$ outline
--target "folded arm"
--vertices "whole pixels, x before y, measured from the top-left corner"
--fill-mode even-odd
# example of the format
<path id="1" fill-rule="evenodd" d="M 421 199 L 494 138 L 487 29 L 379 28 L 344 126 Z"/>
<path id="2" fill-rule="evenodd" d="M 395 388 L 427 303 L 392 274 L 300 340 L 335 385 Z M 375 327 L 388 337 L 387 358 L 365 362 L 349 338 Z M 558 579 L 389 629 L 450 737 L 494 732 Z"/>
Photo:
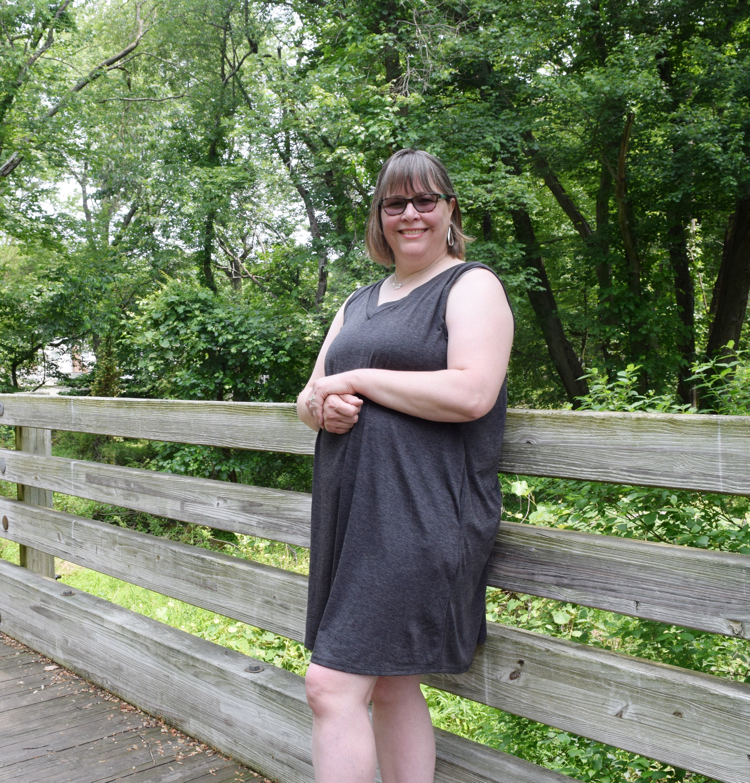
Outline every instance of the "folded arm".
<path id="1" fill-rule="evenodd" d="M 300 397 L 315 395 L 315 405 L 311 416 L 319 427 L 326 422 L 326 398 L 332 395 L 361 395 L 384 406 L 412 415 L 435 421 L 462 422 L 474 420 L 488 413 L 496 401 L 506 374 L 513 335 L 513 318 L 503 288 L 495 276 L 487 270 L 478 269 L 467 272 L 458 279 L 450 291 L 446 309 L 446 323 L 448 334 L 447 370 L 427 372 L 411 372 L 364 368 L 329 376 L 315 373 Z"/>

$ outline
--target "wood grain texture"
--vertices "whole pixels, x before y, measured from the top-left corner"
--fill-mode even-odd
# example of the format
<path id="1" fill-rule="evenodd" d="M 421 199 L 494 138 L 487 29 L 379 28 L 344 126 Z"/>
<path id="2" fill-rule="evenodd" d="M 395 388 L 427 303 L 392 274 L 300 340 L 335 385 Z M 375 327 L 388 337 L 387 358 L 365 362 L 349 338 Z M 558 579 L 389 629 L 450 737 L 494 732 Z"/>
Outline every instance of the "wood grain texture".
<path id="1" fill-rule="evenodd" d="M 730 636 L 750 638 L 750 556 L 643 542 L 606 536 L 503 522 L 491 562 L 490 585 Z M 185 521 L 286 542 L 294 545 L 309 546 L 310 526 L 310 495 L 58 458 L 47 458 L 0 449 L 7 468 L 3 478 Z M 39 544 L 46 545 L 40 530 Z"/>
<path id="2" fill-rule="evenodd" d="M 488 643 L 479 650 L 472 669 L 465 676 L 430 676 L 424 681 L 443 689 L 566 730 L 726 781 L 745 783 L 750 772 L 745 721 L 750 721 L 750 686 L 608 652 L 491 623 Z M 11 518 L 8 534 L 18 539 L 35 542 L 38 535 L 44 537 L 61 557 L 275 632 L 299 641 L 303 640 L 306 605 L 306 579 L 299 575 L 167 541 L 54 511 L 24 508 L 16 501 L 0 499 L 0 511 Z"/>
<path id="3" fill-rule="evenodd" d="M 8 516 L 8 531 L 0 531 L 8 539 L 27 545 L 42 545 L 60 558 L 172 597 L 294 639 L 301 640 L 306 616 L 307 581 L 304 576 L 255 562 L 122 528 L 102 522 L 51 510 L 30 507 L 10 499 L 0 498 L 0 514 Z"/>
<path id="4" fill-rule="evenodd" d="M 750 556 L 585 533 L 503 522 L 490 560 L 490 585 L 505 589 L 554 599 L 730 636 L 750 639 Z"/>
<path id="5" fill-rule="evenodd" d="M 478 649 L 472 668 L 464 675 L 433 675 L 422 678 L 425 683 L 510 712 L 729 783 L 747 783 L 750 776 L 750 685 L 643 660 L 491 623 L 486 644 Z"/>
<path id="6" fill-rule="evenodd" d="M 230 531 L 277 540 L 294 545 L 309 546 L 311 498 L 309 494 L 236 484 L 226 482 L 54 457 L 45 458 L 0 448 L 0 458 L 5 460 L 6 470 L 0 479 L 42 487 L 61 493 L 146 512 L 155 515 Z"/>
<path id="7" fill-rule="evenodd" d="M 44 457 L 51 455 L 51 430 L 32 427 L 17 426 L 15 430 L 15 446 L 17 451 L 26 452 Z M 20 565 L 42 575 L 54 578 L 55 572 L 55 558 L 44 550 L 21 546 L 19 552 L 19 559 Z M 52 507 L 53 503 L 53 492 L 47 489 L 17 484 L 17 496 L 20 501 L 39 506 Z"/>
<path id="8" fill-rule="evenodd" d="M 70 597 L 62 597 L 64 586 L 4 561 L 0 561 L 1 630 L 145 711 L 162 716 L 168 722 L 269 777 L 289 783 L 313 783 L 310 753 L 311 715 L 305 701 L 303 679 L 296 674 L 266 664 L 260 673 L 246 673 L 248 663 L 262 663 L 77 590 Z M 572 779 L 445 732 L 436 732 L 438 758 L 437 783 L 573 783 Z"/>
<path id="9" fill-rule="evenodd" d="M 500 466 L 501 472 L 599 481 L 603 482 L 686 489 L 750 496 L 750 416 L 728 416 L 572 411 L 547 411 L 509 410 Z"/>
<path id="10" fill-rule="evenodd" d="M 750 495 L 750 417 L 671 414 L 512 410 L 508 414 L 500 468 L 502 472 Z M 295 406 L 288 403 L 245 403 L 134 399 L 38 397 L 32 394 L 0 395 L 5 407 L 2 423 L 159 440 L 303 454 L 313 454 L 315 434 L 297 419 Z"/>
<path id="11" fill-rule="evenodd" d="M 0 424 L 16 424 L 53 429 L 144 439 L 300 454 L 313 454 L 315 434 L 297 418 L 295 405 L 287 403 L 255 403 L 80 397 L 42 397 L 31 394 L 0 395 L 0 402 L 4 403 L 4 414 L 0 419 Z"/>

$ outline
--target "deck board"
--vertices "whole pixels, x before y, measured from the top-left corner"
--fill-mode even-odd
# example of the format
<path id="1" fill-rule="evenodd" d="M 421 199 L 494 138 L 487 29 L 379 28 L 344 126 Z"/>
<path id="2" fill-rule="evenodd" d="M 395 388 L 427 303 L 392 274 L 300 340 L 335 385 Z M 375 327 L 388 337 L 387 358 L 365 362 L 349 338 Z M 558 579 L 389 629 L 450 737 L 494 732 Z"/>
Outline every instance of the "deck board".
<path id="1" fill-rule="evenodd" d="M 0 749 L 0 783 L 109 783 L 116 780 L 137 783 L 234 783 L 264 780 L 257 774 L 116 698 L 19 643 L 0 633 L 0 735 L 3 739 Z"/>

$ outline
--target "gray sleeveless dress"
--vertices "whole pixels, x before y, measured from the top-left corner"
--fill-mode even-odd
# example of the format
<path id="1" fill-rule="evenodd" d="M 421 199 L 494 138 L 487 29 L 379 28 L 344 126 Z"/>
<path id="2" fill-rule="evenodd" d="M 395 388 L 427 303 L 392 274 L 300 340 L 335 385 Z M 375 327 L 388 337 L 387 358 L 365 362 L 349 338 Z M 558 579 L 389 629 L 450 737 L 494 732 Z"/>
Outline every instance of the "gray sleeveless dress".
<path id="1" fill-rule="evenodd" d="M 488 415 L 468 423 L 435 422 L 405 414 L 364 399 L 357 424 L 343 436 L 320 431 L 316 442 L 313 488 L 311 556 L 305 644 L 317 664 L 347 672 L 371 675 L 400 675 L 441 672 L 460 673 L 469 669 L 477 646 L 486 640 L 485 599 L 488 558 L 499 527 L 501 500 L 497 471 L 505 419 L 506 384 Z M 465 263 L 447 269 L 397 301 L 377 305 L 381 282 L 357 290 L 347 302 L 344 325 L 329 348 L 325 362 L 326 375 L 364 367 L 411 371 L 433 371 L 447 369 L 446 299 L 454 282 L 463 274 L 481 264 Z"/>

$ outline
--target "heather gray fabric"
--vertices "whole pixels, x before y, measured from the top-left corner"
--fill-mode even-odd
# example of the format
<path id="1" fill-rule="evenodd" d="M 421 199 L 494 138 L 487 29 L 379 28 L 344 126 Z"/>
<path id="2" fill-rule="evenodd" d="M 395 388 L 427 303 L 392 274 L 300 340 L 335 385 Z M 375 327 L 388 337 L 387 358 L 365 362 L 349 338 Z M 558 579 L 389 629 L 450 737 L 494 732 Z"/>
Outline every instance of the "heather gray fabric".
<path id="1" fill-rule="evenodd" d="M 312 661 L 329 668 L 367 675 L 399 675 L 440 672 L 459 673 L 469 669 L 477 644 L 486 640 L 485 597 L 488 558 L 500 524 L 501 498 L 497 470 L 505 420 L 506 384 L 489 414 L 471 423 L 433 422 L 389 409 L 364 398 L 358 423 L 345 435 L 319 432 L 315 452 L 310 575 L 305 645 L 313 650 Z M 421 285 L 403 299 L 377 306 L 380 282 L 357 290 L 346 305 L 344 325 L 328 350 L 324 367 L 327 375 L 363 367 L 430 372 L 447 368 L 446 302 L 451 286 L 461 275 L 481 264 L 467 263 L 454 266 Z"/>

